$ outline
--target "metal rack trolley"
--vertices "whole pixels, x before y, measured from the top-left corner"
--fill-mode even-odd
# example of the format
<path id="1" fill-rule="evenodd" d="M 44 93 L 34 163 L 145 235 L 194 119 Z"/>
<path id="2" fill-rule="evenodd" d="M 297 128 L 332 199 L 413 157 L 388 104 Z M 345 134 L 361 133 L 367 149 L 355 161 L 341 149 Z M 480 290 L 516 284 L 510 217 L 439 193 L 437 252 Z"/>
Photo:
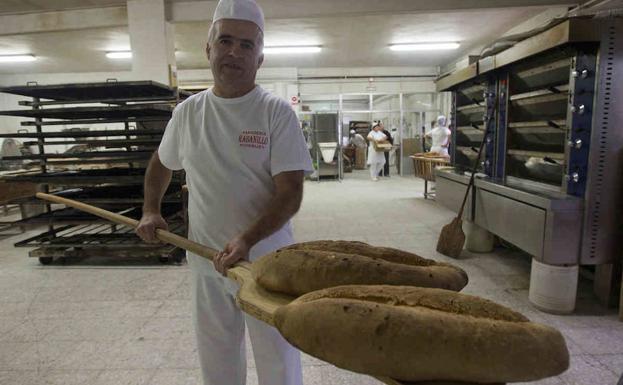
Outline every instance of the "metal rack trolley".
<path id="1" fill-rule="evenodd" d="M 32 132 L 1 134 L 0 138 L 5 137 L 31 139 L 24 143 L 38 148 L 35 154 L 12 157 L 5 160 L 18 160 L 31 163 L 30 169 L 7 173 L 0 177 L 0 182 L 9 181 L 38 183 L 40 190 L 76 199 L 135 217 L 140 217 L 142 202 L 142 185 L 147 162 L 159 143 L 174 106 L 180 99 L 188 95 L 168 86 L 150 81 L 117 82 L 108 81 L 100 83 L 47 85 L 30 84 L 23 86 L 1 88 L 0 92 L 28 97 L 32 100 L 18 102 L 32 109 L 0 111 L 0 115 L 32 118 L 20 125 L 35 128 Z M 18 226 L 49 225 L 46 232 L 17 243 L 15 247 L 39 247 L 28 254 L 32 257 L 37 257 L 42 264 L 52 263 L 54 257 L 89 256 L 158 256 L 163 262 L 171 257 L 179 261 L 183 254 L 169 246 L 143 244 L 130 230 L 103 223 L 99 219 L 67 209 L 53 209 L 48 203 L 45 213 L 17 221 Z M 172 183 L 163 200 L 163 213 L 170 222 L 171 230 L 181 234 L 185 232 L 181 187 L 183 175 L 176 173 Z M 124 129 L 58 130 L 58 126 L 75 125 L 94 125 L 121 123 Z M 74 144 L 83 146 L 83 152 L 67 152 L 60 154 L 46 152 L 46 145 Z M 20 200 L 22 204 L 35 203 L 34 197 Z"/>

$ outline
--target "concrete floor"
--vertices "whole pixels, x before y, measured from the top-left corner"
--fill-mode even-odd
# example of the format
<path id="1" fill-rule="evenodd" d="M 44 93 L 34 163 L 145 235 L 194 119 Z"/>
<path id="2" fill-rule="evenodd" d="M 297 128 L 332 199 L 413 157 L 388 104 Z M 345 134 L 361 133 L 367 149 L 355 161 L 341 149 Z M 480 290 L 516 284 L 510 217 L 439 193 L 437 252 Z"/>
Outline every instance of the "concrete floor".
<path id="1" fill-rule="evenodd" d="M 161 265 L 152 260 L 115 260 L 92 258 L 55 263 L 49 266 L 41 266 L 36 259 L 27 258 L 28 249 L 14 249 L 12 244 L 37 232 L 0 237 L 0 384 L 23 385 L 57 384 L 124 385 L 201 385 L 189 308 L 189 276 L 187 266 Z M 423 183 L 413 178 L 394 177 L 376 182 L 369 181 L 367 172 L 360 171 L 355 174 L 346 174 L 345 181 L 307 182 L 303 207 L 294 221 L 297 240 L 338 239 L 356 240 L 408 250 L 428 258 L 455 263 L 468 272 L 470 281 L 464 292 L 481 296 L 518 310 L 534 321 L 556 326 L 565 335 L 571 355 L 571 368 L 561 376 L 534 383 L 541 385 L 615 385 L 623 370 L 623 323 L 618 322 L 615 310 L 606 310 L 597 305 L 590 291 L 590 282 L 581 281 L 577 312 L 569 316 L 548 315 L 532 308 L 527 299 L 530 264 L 530 258 L 522 253 L 500 249 L 490 254 L 471 254 L 466 251 L 460 260 L 452 260 L 435 252 L 435 247 L 440 228 L 451 220 L 452 213 L 422 198 Z M 371 385 L 380 383 L 368 377 L 344 371 L 308 356 L 303 355 L 305 385 Z M 253 360 L 249 353 L 248 385 L 257 384 Z"/>

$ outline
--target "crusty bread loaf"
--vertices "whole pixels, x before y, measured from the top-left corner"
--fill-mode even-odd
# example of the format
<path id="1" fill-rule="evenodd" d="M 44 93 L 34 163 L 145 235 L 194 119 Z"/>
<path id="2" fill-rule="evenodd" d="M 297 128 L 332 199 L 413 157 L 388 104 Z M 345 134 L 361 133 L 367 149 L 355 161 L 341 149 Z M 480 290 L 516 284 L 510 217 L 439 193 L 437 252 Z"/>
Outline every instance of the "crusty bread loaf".
<path id="1" fill-rule="evenodd" d="M 255 281 L 265 289 L 297 296 L 313 291 L 335 286 L 354 284 L 384 284 L 442 288 L 450 290 L 460 291 L 468 282 L 467 275 L 463 270 L 450 264 L 440 263 L 420 257 L 416 255 L 395 249 L 374 247 L 360 242 L 332 241 L 317 241 L 290 246 L 263 256 L 253 263 L 251 268 Z"/>
<path id="2" fill-rule="evenodd" d="M 277 310 L 275 317 L 276 326 L 288 341 L 305 352 L 342 368 L 366 374 L 389 377 L 404 381 L 419 381 L 438 380 L 483 383 L 532 381 L 560 374 L 568 368 L 569 356 L 563 336 L 553 328 L 531 322 L 521 314 L 487 300 L 446 290 L 425 288 L 393 286 L 358 286 L 354 285 L 331 288 L 310 293 Z"/>
<path id="3" fill-rule="evenodd" d="M 303 250 L 313 250 L 330 251 L 381 259 L 391 262 L 417 266 L 444 265 L 444 263 L 437 262 L 433 260 L 427 259 L 412 253 L 393 248 L 372 246 L 366 243 L 357 241 L 327 240 L 320 240 L 316 241 L 312 241 L 295 244 L 288 246 L 282 249 Z"/>

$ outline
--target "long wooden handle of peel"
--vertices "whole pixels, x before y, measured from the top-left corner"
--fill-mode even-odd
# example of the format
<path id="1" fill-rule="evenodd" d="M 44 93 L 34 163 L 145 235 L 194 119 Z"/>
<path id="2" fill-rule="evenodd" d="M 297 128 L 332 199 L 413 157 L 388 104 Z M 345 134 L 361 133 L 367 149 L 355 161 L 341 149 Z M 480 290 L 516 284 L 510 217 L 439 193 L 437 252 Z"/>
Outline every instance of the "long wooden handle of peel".
<path id="1" fill-rule="evenodd" d="M 459 213 L 457 214 L 457 218 L 461 219 L 463 214 L 463 213 L 470 190 L 474 183 L 475 174 L 477 170 L 479 162 L 487 137 L 488 133 L 487 126 L 487 121 L 485 121 L 485 132 L 481 143 L 475 160 L 472 168 L 471 173 L 470 179 L 461 205 Z"/>
<path id="2" fill-rule="evenodd" d="M 108 220 L 118 224 L 125 225 L 135 229 L 138 225 L 139 221 L 134 219 L 77 201 L 49 194 L 41 193 L 36 193 L 36 197 L 48 201 L 69 206 L 81 210 Z M 162 229 L 156 229 L 156 237 L 160 240 L 174 245 L 210 260 L 216 255 L 217 251 L 178 235 Z M 248 262 L 243 262 L 235 265 L 243 265 Z"/>

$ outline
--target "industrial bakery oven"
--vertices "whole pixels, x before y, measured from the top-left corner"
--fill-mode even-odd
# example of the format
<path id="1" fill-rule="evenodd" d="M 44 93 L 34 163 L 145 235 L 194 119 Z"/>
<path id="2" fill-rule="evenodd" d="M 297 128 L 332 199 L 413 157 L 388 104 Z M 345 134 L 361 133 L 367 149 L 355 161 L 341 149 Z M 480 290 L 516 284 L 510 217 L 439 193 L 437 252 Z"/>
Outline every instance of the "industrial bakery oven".
<path id="1" fill-rule="evenodd" d="M 486 132 L 489 133 L 481 158 L 483 161 L 478 166 L 479 171 L 491 174 L 490 169 L 494 162 L 495 153 L 494 148 L 495 139 L 494 130 L 496 103 L 495 97 L 496 79 L 491 76 L 477 76 L 456 89 L 452 97 L 451 127 L 453 128 L 453 139 L 450 145 L 450 151 L 455 164 L 461 168 L 467 169 L 471 168 L 478 154 L 478 150 Z"/>
<path id="2" fill-rule="evenodd" d="M 437 171 L 437 202 L 456 210 L 468 181 L 465 171 L 474 156 L 469 156 L 483 134 L 477 120 L 478 103 L 491 106 L 489 116 L 494 115 L 487 129 L 487 147 L 481 165 L 482 178 L 476 180 L 467 219 L 521 248 L 541 262 L 552 265 L 597 265 L 595 278 L 596 292 L 606 303 L 614 298 L 614 282 L 618 275 L 613 264 L 621 255 L 616 241 L 622 235 L 621 217 L 623 132 L 620 128 L 623 123 L 621 105 L 614 102 L 622 91 L 614 86 L 623 82 L 623 26 L 620 18 L 601 19 L 569 19 L 508 49 L 481 60 L 470 69 L 464 69 L 438 81 L 438 91 L 452 91 L 456 127 L 453 131 L 453 170 Z M 495 100 L 487 105 L 487 95 Z"/>

